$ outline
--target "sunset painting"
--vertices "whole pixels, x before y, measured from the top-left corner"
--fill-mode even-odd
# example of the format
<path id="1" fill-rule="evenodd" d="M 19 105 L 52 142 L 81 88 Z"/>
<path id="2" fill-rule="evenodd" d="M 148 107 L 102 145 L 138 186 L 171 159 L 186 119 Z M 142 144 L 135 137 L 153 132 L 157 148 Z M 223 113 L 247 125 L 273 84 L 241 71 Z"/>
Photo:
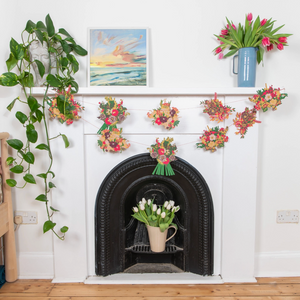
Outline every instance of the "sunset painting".
<path id="1" fill-rule="evenodd" d="M 147 86 L 147 29 L 90 29 L 90 47 L 89 56 L 90 60 L 89 75 L 89 86 Z"/>

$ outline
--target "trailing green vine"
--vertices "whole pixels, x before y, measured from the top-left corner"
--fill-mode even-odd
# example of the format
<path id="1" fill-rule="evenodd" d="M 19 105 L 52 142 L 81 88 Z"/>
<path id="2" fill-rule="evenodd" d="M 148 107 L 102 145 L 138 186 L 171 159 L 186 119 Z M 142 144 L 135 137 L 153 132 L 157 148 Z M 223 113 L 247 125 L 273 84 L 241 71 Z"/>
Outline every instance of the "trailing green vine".
<path id="1" fill-rule="evenodd" d="M 9 87 L 20 85 L 24 92 L 25 97 L 17 97 L 6 107 L 10 112 L 17 101 L 24 105 L 24 110 L 16 112 L 15 116 L 22 125 L 25 131 L 26 140 L 25 144 L 20 139 L 11 139 L 6 142 L 17 151 L 16 158 L 9 156 L 6 163 L 11 166 L 9 171 L 23 175 L 23 183 L 19 183 L 14 179 L 7 180 L 7 184 L 12 187 L 23 188 L 28 184 L 35 184 L 38 178 L 43 179 L 44 191 L 34 199 L 45 204 L 48 219 L 44 222 L 43 229 L 44 233 L 51 230 L 59 239 L 64 240 L 68 227 L 64 226 L 60 228 L 60 232 L 55 228 L 56 224 L 52 220 L 53 214 L 59 211 L 49 205 L 49 192 L 56 187 L 52 181 L 55 175 L 52 170 L 53 158 L 50 141 L 61 136 L 66 148 L 70 145 L 67 136 L 60 133 L 54 137 L 50 137 L 47 122 L 48 105 L 54 109 L 59 116 L 62 123 L 67 120 L 67 124 L 71 124 L 75 120 L 80 118 L 77 112 L 83 109 L 73 98 L 73 94 L 78 92 L 78 85 L 72 75 L 79 71 L 79 64 L 73 53 L 82 56 L 87 55 L 87 51 L 77 44 L 71 35 L 63 27 L 56 32 L 51 18 L 48 14 L 45 19 L 45 25 L 41 20 L 36 23 L 29 20 L 21 35 L 22 42 L 18 43 L 12 37 L 10 43 L 10 54 L 6 63 L 8 71 L 0 75 L 0 85 Z M 35 176 L 31 173 L 31 167 L 35 162 L 35 157 L 33 147 L 39 151 L 43 151 L 47 153 L 49 163 L 45 171 Z M 36 81 L 42 82 L 46 90 L 41 101 L 32 96 L 32 89 L 35 79 L 31 70 L 36 71 Z M 46 63 L 34 57 L 30 51 L 34 47 L 43 47 L 48 55 L 45 59 Z M 39 139 L 37 126 L 43 127 L 46 143 L 39 143 L 34 147 Z M 57 93 L 52 99 L 47 95 L 49 88 L 55 89 Z M 50 110 L 53 118 L 53 110 Z"/>

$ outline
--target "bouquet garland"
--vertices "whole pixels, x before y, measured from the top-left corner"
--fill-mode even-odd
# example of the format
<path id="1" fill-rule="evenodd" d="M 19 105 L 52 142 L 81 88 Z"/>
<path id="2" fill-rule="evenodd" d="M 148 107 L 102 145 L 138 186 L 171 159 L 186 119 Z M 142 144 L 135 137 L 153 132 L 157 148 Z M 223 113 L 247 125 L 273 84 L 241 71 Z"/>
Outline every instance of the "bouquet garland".
<path id="1" fill-rule="evenodd" d="M 152 121 L 153 124 L 161 125 L 167 129 L 170 130 L 174 128 L 179 125 L 178 115 L 179 111 L 178 109 L 174 107 L 170 108 L 171 102 L 166 102 L 166 100 L 161 100 L 159 108 L 147 113 L 147 115 L 150 119 L 154 119 Z"/>
<path id="2" fill-rule="evenodd" d="M 99 102 L 99 105 L 100 115 L 98 118 L 105 122 L 104 123 L 97 133 L 100 134 L 104 129 L 109 128 L 109 129 L 116 128 L 116 124 L 125 120 L 125 119 L 129 114 L 126 109 L 122 104 L 123 104 L 123 100 L 121 100 L 119 104 L 116 102 L 115 98 L 109 97 L 105 97 L 106 103 L 104 102 Z"/>
<path id="3" fill-rule="evenodd" d="M 170 162 L 174 161 L 176 160 L 175 153 L 177 152 L 177 148 L 175 144 L 171 144 L 173 140 L 173 138 L 168 138 L 166 139 L 162 139 L 164 140 L 160 143 L 158 138 L 156 139 L 156 143 L 151 145 L 152 146 L 148 149 L 152 158 L 157 159 L 158 164 L 157 165 L 152 174 L 162 175 L 163 176 L 165 172 L 167 176 L 175 175 L 175 174 L 170 164 Z"/>
<path id="4" fill-rule="evenodd" d="M 208 126 L 208 130 L 204 130 L 204 134 L 200 137 L 201 142 L 200 143 L 196 143 L 198 149 L 199 148 L 205 148 L 205 150 L 211 150 L 209 151 L 214 152 L 219 148 L 224 147 L 225 142 L 228 142 L 228 137 L 226 134 L 228 130 L 228 127 L 224 128 L 220 128 L 220 130 L 218 126 L 210 129 Z"/>
<path id="5" fill-rule="evenodd" d="M 219 123 L 229 118 L 229 114 L 230 116 L 235 110 L 235 108 L 231 108 L 230 106 L 224 106 L 221 101 L 217 99 L 217 95 L 215 92 L 215 99 L 208 100 L 202 101 L 201 100 L 200 105 L 204 105 L 204 108 L 203 113 L 207 113 L 210 117 L 210 121 L 216 121 Z"/>
<path id="6" fill-rule="evenodd" d="M 101 135 L 98 141 L 98 144 L 103 151 L 108 152 L 122 152 L 123 149 L 126 149 L 130 147 L 130 143 L 124 138 L 121 136 L 122 130 L 122 129 L 119 130 L 118 128 L 114 128 L 110 130 L 108 129 L 104 129 L 101 133 Z"/>
<path id="7" fill-rule="evenodd" d="M 244 137 L 247 132 L 248 128 L 253 126 L 256 123 L 261 123 L 260 121 L 256 120 L 256 114 L 257 112 L 255 108 L 251 109 L 250 110 L 247 106 L 244 111 L 244 112 L 236 114 L 236 118 L 233 121 L 234 124 L 238 130 L 236 133 L 237 134 L 241 134 L 241 138 L 245 138 Z"/>
<path id="8" fill-rule="evenodd" d="M 62 125 L 65 121 L 67 125 L 68 125 L 72 124 L 74 120 L 78 120 L 82 117 L 77 114 L 80 112 L 85 108 L 78 103 L 74 101 L 74 96 L 71 92 L 71 86 L 69 86 L 69 88 L 64 91 L 58 91 L 57 95 L 51 100 L 48 100 L 48 101 L 50 116 L 51 119 L 57 118 Z"/>
<path id="9" fill-rule="evenodd" d="M 281 93 L 279 87 L 278 89 L 274 89 L 271 85 L 268 89 L 267 84 L 265 88 L 258 91 L 257 90 L 257 95 L 255 95 L 251 98 L 249 98 L 250 101 L 255 103 L 254 109 L 258 110 L 258 111 L 262 109 L 263 113 L 264 112 L 268 111 L 268 108 L 271 108 L 273 110 L 277 110 L 277 106 L 278 106 L 283 103 L 280 101 L 283 100 L 288 95 L 285 93 Z"/>

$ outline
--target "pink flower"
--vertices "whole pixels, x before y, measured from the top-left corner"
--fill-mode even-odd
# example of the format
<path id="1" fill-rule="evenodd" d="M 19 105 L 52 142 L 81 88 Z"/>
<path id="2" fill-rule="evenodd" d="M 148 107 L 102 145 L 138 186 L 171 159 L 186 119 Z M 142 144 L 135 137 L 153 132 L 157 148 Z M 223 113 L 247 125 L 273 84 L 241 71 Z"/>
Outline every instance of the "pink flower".
<path id="1" fill-rule="evenodd" d="M 119 111 L 115 109 L 112 110 L 112 115 L 115 116 L 117 116 L 119 113 Z"/>
<path id="2" fill-rule="evenodd" d="M 222 52 L 221 52 L 218 57 L 220 59 L 222 59 L 224 55 Z"/>
<path id="3" fill-rule="evenodd" d="M 270 45 L 270 41 L 268 37 L 264 37 L 262 40 L 262 45 L 265 46 L 269 46 Z"/>
<path id="4" fill-rule="evenodd" d="M 120 145 L 117 145 L 114 149 L 114 151 L 119 151 L 120 149 Z"/>
<path id="5" fill-rule="evenodd" d="M 163 155 L 165 151 L 163 150 L 165 149 L 162 148 L 158 149 L 158 153 L 161 155 Z"/>
<path id="6" fill-rule="evenodd" d="M 279 50 L 283 50 L 284 49 L 283 44 L 279 43 L 277 46 L 277 47 Z"/>
<path id="7" fill-rule="evenodd" d="M 279 37 L 278 40 L 280 43 L 287 43 L 287 37 Z"/>
<path id="8" fill-rule="evenodd" d="M 271 51 L 273 48 L 273 44 L 269 44 L 271 45 L 267 46 L 267 51 Z"/>
<path id="9" fill-rule="evenodd" d="M 220 53 L 221 51 L 222 53 L 222 48 L 220 47 L 218 47 L 215 51 L 216 54 Z"/>
<path id="10" fill-rule="evenodd" d="M 228 34 L 228 30 L 224 29 L 225 30 L 221 30 L 221 34 L 223 35 L 227 35 Z"/>
<path id="11" fill-rule="evenodd" d="M 261 26 L 264 26 L 266 24 L 267 20 L 268 19 L 263 19 L 261 22 Z"/>
<path id="12" fill-rule="evenodd" d="M 231 24 L 234 30 L 236 30 L 236 26 L 233 24 Z"/>
<path id="13" fill-rule="evenodd" d="M 249 13 L 247 16 L 247 20 L 250 22 L 251 22 L 253 17 L 252 14 L 253 13 Z"/>

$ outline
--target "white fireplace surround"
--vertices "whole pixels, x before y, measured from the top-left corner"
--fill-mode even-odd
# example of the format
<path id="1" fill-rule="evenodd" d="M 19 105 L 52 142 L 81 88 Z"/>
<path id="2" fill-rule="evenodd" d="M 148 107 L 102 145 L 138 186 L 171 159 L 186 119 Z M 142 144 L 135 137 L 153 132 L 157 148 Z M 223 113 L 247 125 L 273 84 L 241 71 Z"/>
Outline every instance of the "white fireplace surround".
<path id="1" fill-rule="evenodd" d="M 53 258 L 54 266 L 54 282 L 119 283 L 167 283 L 254 282 L 256 197 L 258 137 L 259 123 L 250 128 L 244 139 L 235 134 L 236 128 L 231 125 L 228 132 L 229 141 L 224 148 L 212 153 L 196 148 L 199 137 L 207 126 L 227 126 L 232 124 L 233 115 L 223 124 L 209 121 L 208 115 L 202 113 L 200 101 L 213 98 L 216 91 L 219 100 L 241 112 L 247 107 L 254 107 L 247 97 L 253 96 L 258 88 L 240 88 L 178 89 L 93 87 L 89 88 L 81 88 L 75 98 L 85 106 L 83 119 L 67 127 L 51 120 L 50 134 L 54 135 L 58 132 L 66 133 L 71 145 L 67 150 L 62 147 L 61 141 L 53 140 L 55 162 L 54 171 L 59 180 L 58 188 L 53 191 L 52 204 L 62 212 L 54 216 L 54 220 L 58 225 L 67 225 L 70 229 L 64 242 L 54 238 Z M 157 137 L 162 138 L 169 136 L 173 138 L 178 147 L 178 156 L 192 164 L 204 177 L 211 191 L 214 207 L 214 276 L 208 277 L 196 276 L 190 273 L 177 274 L 164 274 L 114 275 L 103 278 L 95 275 L 94 226 L 94 208 L 96 195 L 102 181 L 111 169 L 120 162 L 133 155 L 147 152 L 147 147 L 154 143 Z M 98 103 L 104 101 L 105 96 L 114 96 L 118 102 L 122 98 L 130 114 L 126 120 L 117 126 L 123 128 L 123 135 L 131 142 L 131 147 L 121 153 L 104 153 L 97 145 L 97 131 L 103 123 L 99 119 Z M 161 99 L 166 99 L 180 110 L 180 125 L 171 131 L 152 125 L 151 120 L 147 118 L 147 111 L 157 108 Z M 44 93 L 43 88 L 34 88 L 34 95 L 38 97 Z"/>

